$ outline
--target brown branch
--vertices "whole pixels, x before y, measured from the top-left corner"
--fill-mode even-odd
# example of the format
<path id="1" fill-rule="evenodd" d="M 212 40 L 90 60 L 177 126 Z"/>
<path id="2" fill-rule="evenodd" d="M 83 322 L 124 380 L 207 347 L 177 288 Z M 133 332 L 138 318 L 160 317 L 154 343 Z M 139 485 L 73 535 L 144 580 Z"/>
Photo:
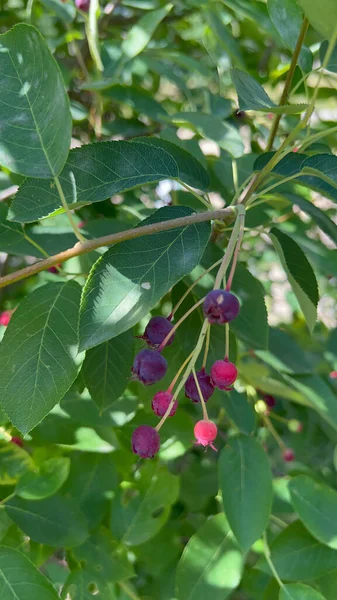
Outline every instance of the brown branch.
<path id="1" fill-rule="evenodd" d="M 235 211 L 233 206 L 228 208 L 200 213 L 194 213 L 188 216 L 160 222 L 134 228 L 124 231 L 83 242 L 77 242 L 73 247 L 48 258 L 37 262 L 31 265 L 0 278 L 0 288 L 2 288 L 64 262 L 76 256 L 85 254 L 102 247 L 145 236 L 177 228 L 213 220 L 223 220 L 227 217 L 234 217 Z"/>

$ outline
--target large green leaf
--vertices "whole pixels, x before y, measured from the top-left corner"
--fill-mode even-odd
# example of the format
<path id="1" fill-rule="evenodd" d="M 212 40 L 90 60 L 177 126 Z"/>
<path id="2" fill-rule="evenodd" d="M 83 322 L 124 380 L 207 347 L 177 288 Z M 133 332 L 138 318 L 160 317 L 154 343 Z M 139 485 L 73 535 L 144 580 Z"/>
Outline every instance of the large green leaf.
<path id="1" fill-rule="evenodd" d="M 318 287 L 316 278 L 313 270 L 303 251 L 297 243 L 289 236 L 285 234 L 278 229 L 272 227 L 270 235 L 283 267 L 305 317 L 309 330 L 312 332 L 315 325 L 317 316 L 318 292 Z"/>
<path id="2" fill-rule="evenodd" d="M 38 472 L 29 472 L 23 475 L 17 485 L 15 491 L 16 494 L 22 498 L 30 500 L 40 500 L 55 494 L 62 486 L 65 482 L 69 474 L 70 468 L 70 459 L 67 457 L 53 457 L 41 463 Z"/>
<path id="3" fill-rule="evenodd" d="M 238 69 L 232 69 L 231 73 L 233 83 L 238 95 L 238 99 L 240 110 L 252 110 L 266 112 L 270 112 L 278 114 L 296 114 L 302 112 L 307 106 L 303 104 L 277 106 L 270 98 L 262 87 L 252 76 L 245 72 Z"/>
<path id="4" fill-rule="evenodd" d="M 337 492 L 328 486 L 317 482 L 311 478 L 305 475 L 300 475 L 292 479 L 289 485 L 292 503 L 301 520 L 313 536 L 321 542 L 337 550 Z"/>
<path id="5" fill-rule="evenodd" d="M 90 274 L 84 289 L 81 305 L 80 330 L 80 344 L 82 349 L 88 349 L 116 336 L 129 329 L 151 310 L 156 303 L 168 292 L 171 287 L 185 275 L 189 274 L 198 263 L 208 241 L 210 230 L 209 224 L 199 224 L 156 234 L 122 243 L 111 248 L 95 264 Z M 148 224 L 192 214 L 192 210 L 185 207 L 164 207 L 141 223 Z"/>
<path id="6" fill-rule="evenodd" d="M 254 431 L 256 424 L 256 414 L 253 409 L 251 404 L 248 403 L 247 395 L 234 390 L 226 394 L 223 400 L 223 405 L 229 418 L 231 419 L 240 432 L 249 435 Z"/>
<path id="7" fill-rule="evenodd" d="M 275 328 L 269 328 L 269 343 L 268 350 L 257 350 L 256 355 L 278 371 L 293 374 L 310 374 L 312 371 L 312 367 L 305 353 L 294 340 L 285 332 Z"/>
<path id="8" fill-rule="evenodd" d="M 27 535 L 33 540 L 39 543 L 57 547 L 70 547 L 82 544 L 88 536 L 88 529 L 86 521 L 83 515 L 79 510 L 75 502 L 60 495 L 51 496 L 53 497 L 38 501 L 34 500 L 30 501 L 19 498 L 14 498 L 6 503 L 6 511 L 8 515 L 20 528 Z"/>
<path id="9" fill-rule="evenodd" d="M 268 9 L 270 17 L 284 44 L 292 50 L 295 48 L 303 17 L 296 0 L 268 0 Z"/>
<path id="10" fill-rule="evenodd" d="M 297 0 L 303 10 L 311 25 L 325 38 L 329 39 L 335 31 L 337 19 L 337 5 L 335 0 L 322 0 L 318 3 L 317 0 Z"/>
<path id="11" fill-rule="evenodd" d="M 126 57 L 129 59 L 133 58 L 143 51 L 151 39 L 160 23 L 170 11 L 174 4 L 167 4 L 166 6 L 152 11 L 148 14 L 144 15 L 128 32 L 122 43 L 122 49 Z"/>
<path id="12" fill-rule="evenodd" d="M 71 130 L 72 123 L 69 104 L 61 74 L 42 36 L 33 26 L 20 24 L 0 36 L 0 80 L 2 92 L 0 111 L 1 140 L 0 147 L 0 163 L 12 171 L 27 176 L 49 178 L 59 173 L 65 163 L 70 146 Z"/>
<path id="13" fill-rule="evenodd" d="M 112 405 L 121 396 L 128 384 L 134 355 L 132 329 L 124 332 L 115 338 L 87 351 L 82 371 L 87 386 L 93 399 L 99 408 L 101 413 Z"/>
<path id="14" fill-rule="evenodd" d="M 306 585 L 306 584 L 297 583 L 295 584 L 287 584 L 283 586 L 280 590 L 279 600 L 326 600 L 318 591 L 313 588 Z"/>
<path id="15" fill-rule="evenodd" d="M 158 138 L 138 138 L 134 141 L 118 141 L 90 144 L 71 151 L 59 179 L 69 206 L 74 202 L 73 189 L 73 178 L 76 183 L 77 196 L 76 201 L 81 203 L 102 201 L 109 197 L 141 185 L 156 182 L 162 179 L 180 179 L 196 188 L 205 189 L 209 183 L 208 174 L 195 158 L 178 146 Z M 53 212 L 61 206 L 58 193 L 52 181 L 28 179 L 23 183 L 10 207 L 8 218 L 12 221 L 27 222 L 35 221 Z"/>
<path id="16" fill-rule="evenodd" d="M 271 558 L 280 578 L 287 581 L 296 581 L 300 580 L 307 581 L 314 580 L 322 575 L 331 571 L 337 567 L 337 552 L 315 540 L 311 535 L 299 521 L 295 521 L 290 525 L 280 534 L 274 540 L 271 545 Z M 257 563 L 256 567 L 267 573 L 271 573 L 269 567 L 265 558 L 260 558 Z"/>
<path id="17" fill-rule="evenodd" d="M 253 348 L 267 348 L 268 344 L 268 329 L 267 312 L 264 297 L 264 290 L 261 284 L 243 265 L 239 264 L 236 269 L 232 286 L 234 292 L 239 297 L 241 304 L 240 312 L 237 318 L 231 322 L 231 330 L 241 339 Z M 254 319 L 251 318 L 254 313 Z"/>
<path id="18" fill-rule="evenodd" d="M 1 600 L 40 600 L 57 600 L 59 596 L 49 580 L 45 577 L 25 555 L 17 550 L 6 546 L 0 546 L 0 580 Z"/>
<path id="19" fill-rule="evenodd" d="M 176 582 L 177 600 L 205 600 L 209 598 L 216 600 L 225 600 L 238 585 L 240 581 L 244 561 L 242 554 L 223 514 L 219 514 L 209 518 L 191 538 L 185 548 L 177 568 Z"/>
<path id="20" fill-rule="evenodd" d="M 28 432 L 42 420 L 55 405 L 60 401 L 75 379 L 81 358 L 77 353 L 78 345 L 78 315 L 81 289 L 77 283 L 70 281 L 66 283 L 51 283 L 37 289 L 23 300 L 13 316 L 0 345 L 0 361 L 2 372 L 0 383 L 0 392 L 1 404 L 14 425 L 24 433 Z"/>
<path id="21" fill-rule="evenodd" d="M 224 510 L 234 534 L 242 549 L 246 552 L 262 533 L 268 521 L 271 509 L 272 499 L 272 478 L 267 456 L 258 442 L 254 439 L 243 435 L 230 438 L 227 446 L 221 452 L 219 463 L 219 482 L 222 494 Z"/>

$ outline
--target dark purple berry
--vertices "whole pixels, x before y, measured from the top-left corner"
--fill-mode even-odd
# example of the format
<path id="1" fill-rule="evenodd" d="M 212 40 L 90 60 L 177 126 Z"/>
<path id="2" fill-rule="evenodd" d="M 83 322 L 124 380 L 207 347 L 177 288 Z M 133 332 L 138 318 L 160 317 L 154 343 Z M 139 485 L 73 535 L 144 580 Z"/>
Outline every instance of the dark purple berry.
<path id="1" fill-rule="evenodd" d="M 246 118 L 247 115 L 246 112 L 241 110 L 237 109 L 234 114 L 237 119 L 242 119 Z"/>
<path id="2" fill-rule="evenodd" d="M 75 4 L 78 9 L 83 11 L 84 12 L 89 12 L 90 4 L 90 0 L 75 0 Z"/>
<path id="3" fill-rule="evenodd" d="M 265 394 L 264 393 L 263 398 L 265 402 L 269 408 L 273 408 L 276 404 L 276 400 L 275 400 L 274 396 L 273 396 L 269 394 Z"/>
<path id="4" fill-rule="evenodd" d="M 208 319 L 209 323 L 214 324 L 216 323 L 221 324 L 227 323 L 236 318 L 240 310 L 240 305 L 236 296 L 229 291 L 221 290 L 213 290 L 208 293 L 203 304 L 203 310 L 204 314 Z"/>
<path id="5" fill-rule="evenodd" d="M 196 374 L 200 389 L 202 393 L 204 401 L 207 402 L 212 395 L 214 391 L 214 387 L 212 384 L 210 374 L 206 373 L 204 369 L 202 369 L 196 373 Z M 200 402 L 200 398 L 193 373 L 191 373 L 187 379 L 185 385 L 185 396 L 190 399 L 195 403 Z"/>
<path id="6" fill-rule="evenodd" d="M 149 346 L 157 347 L 162 343 L 168 334 L 172 329 L 173 325 L 167 318 L 160 316 L 156 316 L 151 319 L 146 327 L 143 338 Z M 174 337 L 174 333 L 169 339 L 166 345 L 168 346 L 173 343 Z"/>
<path id="7" fill-rule="evenodd" d="M 167 361 L 158 351 L 149 349 L 143 349 L 136 355 L 132 369 L 134 376 L 145 385 L 152 385 L 164 377 L 167 370 Z"/>
<path id="8" fill-rule="evenodd" d="M 146 425 L 141 425 L 135 429 L 132 435 L 132 446 L 133 452 L 143 458 L 153 458 L 155 454 L 159 451 L 160 447 L 160 438 L 158 432 L 153 427 Z"/>
<path id="9" fill-rule="evenodd" d="M 164 416 L 173 396 L 169 391 L 158 391 L 154 396 L 152 402 L 152 408 L 155 414 L 159 417 Z M 178 402 L 176 400 L 173 405 L 169 414 L 171 418 L 176 412 L 178 406 Z"/>

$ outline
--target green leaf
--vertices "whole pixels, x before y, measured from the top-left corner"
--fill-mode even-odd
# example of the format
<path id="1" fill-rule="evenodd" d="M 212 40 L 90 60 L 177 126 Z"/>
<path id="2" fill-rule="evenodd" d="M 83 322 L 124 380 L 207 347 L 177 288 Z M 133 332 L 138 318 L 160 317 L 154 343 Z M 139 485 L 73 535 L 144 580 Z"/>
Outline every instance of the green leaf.
<path id="1" fill-rule="evenodd" d="M 12 548 L 0 546 L 0 578 L 1 600 L 28 600 L 29 598 L 39 600 L 58 600 L 59 596 L 48 579 L 41 573 L 27 557 L 26 555 Z"/>
<path id="2" fill-rule="evenodd" d="M 81 510 L 87 519 L 91 528 L 98 525 L 107 511 L 108 505 L 108 499 L 112 497 L 118 487 L 118 478 L 114 462 L 111 454 L 87 453 L 75 453 L 72 458 L 70 474 L 63 491 L 66 495 L 72 499 Z"/>
<path id="3" fill-rule="evenodd" d="M 82 372 L 86 385 L 90 392 L 92 398 L 99 408 L 101 413 L 107 409 L 117 401 L 123 393 L 128 384 L 134 355 L 132 330 L 129 330 L 114 338 L 88 351 L 83 366 Z"/>
<path id="4" fill-rule="evenodd" d="M 323 378 L 316 375 L 307 375 L 300 378 L 292 378 L 286 375 L 282 376 L 297 390 L 305 397 L 306 403 L 312 407 L 332 427 L 337 431 L 337 409 L 336 396 L 329 385 L 328 385 Z"/>
<path id="5" fill-rule="evenodd" d="M 283 586 L 280 590 L 279 600 L 325 600 L 323 596 L 319 592 L 313 588 L 301 583 L 294 584 L 287 584 Z"/>
<path id="6" fill-rule="evenodd" d="M 243 265 L 239 264 L 236 269 L 233 281 L 232 288 L 234 292 L 240 299 L 241 307 L 239 315 L 231 324 L 231 330 L 242 340 L 254 348 L 266 348 L 268 345 L 268 329 L 267 312 L 264 299 L 264 290 L 261 284 Z M 255 316 L 254 320 L 251 318 L 253 313 Z"/>
<path id="7" fill-rule="evenodd" d="M 155 32 L 158 26 L 171 10 L 173 8 L 173 4 L 167 4 L 166 6 L 152 11 L 141 18 L 128 32 L 122 43 L 122 49 L 125 56 L 129 59 L 133 58 L 142 52 L 148 44 Z"/>
<path id="8" fill-rule="evenodd" d="M 255 439 L 240 435 L 229 439 L 228 444 L 221 452 L 219 463 L 219 484 L 221 489 L 225 513 L 235 536 L 242 549 L 245 553 L 260 536 L 264 530 L 270 515 L 272 499 L 272 477 L 267 456 L 258 442 Z"/>
<path id="9" fill-rule="evenodd" d="M 232 69 L 231 74 L 233 84 L 237 92 L 240 111 L 251 110 L 267 112 L 271 112 L 277 114 L 297 114 L 305 110 L 308 105 L 302 104 L 277 106 L 270 98 L 262 87 L 252 76 L 245 72 L 238 69 Z"/>
<path id="10" fill-rule="evenodd" d="M 317 319 L 318 289 L 316 278 L 313 270 L 303 251 L 300 247 L 293 239 L 276 228 L 271 228 L 270 235 L 283 267 L 305 317 L 310 332 L 313 331 Z"/>
<path id="11" fill-rule="evenodd" d="M 93 580 L 95 581 L 97 576 L 101 579 L 102 578 L 106 581 L 115 582 L 132 577 L 134 574 L 131 564 L 127 562 L 126 557 L 122 555 L 118 551 L 118 544 L 113 538 L 110 531 L 100 527 L 98 531 L 94 532 L 84 544 L 76 547 L 73 551 L 74 556 L 80 563 L 86 572 L 90 573 Z"/>
<path id="12" fill-rule="evenodd" d="M 306 527 L 315 538 L 334 549 L 337 549 L 337 492 L 328 486 L 317 482 L 311 478 L 305 475 L 300 475 L 292 479 L 289 485 L 292 503 L 301 520 Z"/>
<path id="13" fill-rule="evenodd" d="M 177 567 L 176 584 L 176 590 L 177 600 L 204 600 L 208 598 L 215 600 L 225 600 L 239 584 L 243 567 L 243 557 L 223 514 L 219 514 L 209 518 L 196 532 L 190 539 L 184 550 Z"/>
<path id="14" fill-rule="evenodd" d="M 214 4 L 214 7 L 204 9 L 203 13 L 211 31 L 219 40 L 221 44 L 232 59 L 232 62 L 240 67 L 244 67 L 245 63 L 240 47 L 232 33 L 230 25 L 226 26 L 221 18 L 221 12 L 218 8 L 218 4 Z"/>
<path id="15" fill-rule="evenodd" d="M 35 466 L 33 460 L 28 452 L 27 452 L 22 448 L 13 443 L 4 442 L 2 439 L 0 442 L 0 486 L 13 485 L 26 473 L 33 470 Z"/>
<path id="16" fill-rule="evenodd" d="M 289 49 L 294 50 L 302 23 L 303 17 L 296 0 L 268 0 L 268 9 L 270 17 L 282 40 Z"/>
<path id="17" fill-rule="evenodd" d="M 119 103 L 123 103 L 129 106 L 137 113 L 147 115 L 153 119 L 156 120 L 162 116 L 167 114 L 167 112 L 161 104 L 154 99 L 152 95 L 141 87 L 120 85 L 121 84 L 116 84 L 103 91 L 105 96 L 111 98 Z"/>
<path id="18" fill-rule="evenodd" d="M 78 337 L 77 329 L 78 323 L 78 314 L 81 288 L 77 283 L 70 281 L 66 283 L 51 283 L 37 289 L 25 298 L 14 313 L 0 346 L 0 362 L 2 366 L 2 375 L 0 381 L 0 390 L 1 404 L 12 422 L 21 432 L 26 433 L 36 426 L 62 398 L 76 378 L 81 357 L 77 355 Z"/>
<path id="19" fill-rule="evenodd" d="M 256 355 L 267 363 L 272 367 L 279 371 L 292 374 L 310 374 L 312 371 L 312 367 L 304 351 L 299 346 L 293 338 L 292 338 L 285 332 L 275 328 L 269 328 L 269 343 L 268 350 L 257 350 Z"/>
<path id="20" fill-rule="evenodd" d="M 88 536 L 88 529 L 86 521 L 83 515 L 79 510 L 75 502 L 60 495 L 54 495 L 47 499 L 36 501 L 30 501 L 19 498 L 14 498 L 6 503 L 5 508 L 8 515 L 20 528 L 27 535 L 33 540 L 39 543 L 57 547 L 70 547 L 82 544 Z"/>
<path id="21" fill-rule="evenodd" d="M 156 234 L 122 243 L 111 248 L 96 262 L 90 274 L 84 289 L 81 305 L 80 330 L 81 349 L 88 349 L 116 336 L 129 329 L 150 311 L 153 307 L 169 290 L 177 282 L 192 271 L 199 262 L 209 238 L 210 225 L 203 223 Z M 185 207 L 166 207 L 159 210 L 153 215 L 141 223 L 144 225 L 189 215 L 194 211 Z"/>
<path id="22" fill-rule="evenodd" d="M 41 4 L 55 13 L 57 17 L 61 19 L 64 22 L 69 24 L 75 19 L 76 15 L 76 9 L 74 4 L 69 0 L 65 0 L 63 3 L 58 0 L 40 0 Z"/>
<path id="23" fill-rule="evenodd" d="M 227 393 L 223 400 L 223 405 L 229 418 L 233 421 L 237 428 L 243 433 L 248 435 L 254 432 L 256 425 L 256 416 L 252 406 L 248 402 L 246 394 L 237 392 L 235 389 L 229 393 Z"/>
<path id="24" fill-rule="evenodd" d="M 336 45 L 329 60 L 327 67 L 325 67 L 326 69 L 335 73 L 337 73 L 337 47 Z M 324 59 L 328 46 L 328 41 L 324 40 L 321 44 L 319 53 L 320 57 L 321 64 L 323 63 Z"/>
<path id="25" fill-rule="evenodd" d="M 193 156 L 178 146 L 158 138 L 137 138 L 137 141 L 119 141 L 95 143 L 71 150 L 66 164 L 60 176 L 60 181 L 67 201 L 70 206 L 74 203 L 72 177 L 76 179 L 77 203 L 100 202 L 109 197 L 142 185 L 157 182 L 163 179 L 179 179 L 192 186 L 201 189 L 208 188 L 209 177 L 206 171 Z M 10 221 L 32 222 L 50 214 L 60 207 L 60 199 L 53 181 L 27 179 L 21 186 L 10 208 L 8 217 Z"/>
<path id="26" fill-rule="evenodd" d="M 69 474 L 70 468 L 70 459 L 66 457 L 54 457 L 45 461 L 41 464 L 38 472 L 29 472 L 23 475 L 17 485 L 15 491 L 16 495 L 28 500 L 37 500 L 46 498 L 56 493 L 62 486 L 65 482 Z"/>
<path id="27" fill-rule="evenodd" d="M 40 33 L 32 25 L 20 24 L 0 36 L 0 63 L 2 98 L 0 109 L 1 142 L 0 149 L 0 164 L 16 173 L 32 177 L 49 178 L 58 174 L 62 169 L 66 160 L 70 146 L 72 119 L 62 77 L 57 65 L 50 53 L 47 45 Z"/>
<path id="28" fill-rule="evenodd" d="M 61 599 L 66 600 L 93 600 L 93 598 L 99 600 L 116 600 L 116 596 L 109 583 L 107 584 L 100 578 L 98 573 L 96 573 L 95 583 L 93 580 L 92 574 L 87 572 L 86 570 L 78 569 L 71 572 L 62 589 Z M 92 595 L 94 591 L 96 595 Z M 127 600 L 124 596 L 123 600 Z"/>
<path id="29" fill-rule="evenodd" d="M 271 545 L 271 559 L 278 574 L 281 580 L 294 581 L 302 580 L 307 581 L 313 580 L 322 575 L 331 571 L 337 567 L 337 552 L 315 540 L 299 521 L 295 521 L 290 525 L 280 534 L 275 538 Z M 269 574 L 271 573 L 265 558 L 261 557 L 255 567 Z"/>
<path id="30" fill-rule="evenodd" d="M 220 119 L 206 113 L 196 112 L 180 112 L 164 119 L 179 127 L 182 126 L 189 127 L 204 138 L 213 140 L 223 149 L 228 151 L 233 157 L 240 157 L 243 153 L 244 148 L 242 139 L 237 129 Z"/>
<path id="31" fill-rule="evenodd" d="M 323 0 L 319 3 L 315 0 L 297 0 L 304 12 L 311 25 L 325 38 L 330 39 L 335 31 L 335 25 L 337 21 L 337 5 L 335 0 Z"/>
<path id="32" fill-rule="evenodd" d="M 300 207 L 301 210 L 310 216 L 316 225 L 325 233 L 326 233 L 335 244 L 337 244 L 337 226 L 332 219 L 330 219 L 328 215 L 310 201 L 297 194 L 291 194 L 287 193 L 282 196 L 288 199 L 294 204 Z"/>

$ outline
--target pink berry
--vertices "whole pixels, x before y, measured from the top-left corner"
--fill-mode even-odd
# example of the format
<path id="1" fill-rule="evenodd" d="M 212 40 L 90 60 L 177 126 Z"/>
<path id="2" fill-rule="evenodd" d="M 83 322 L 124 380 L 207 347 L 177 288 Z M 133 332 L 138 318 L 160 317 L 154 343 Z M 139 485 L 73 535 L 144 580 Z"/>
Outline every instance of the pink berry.
<path id="1" fill-rule="evenodd" d="M 158 391 L 154 396 L 152 400 L 152 408 L 155 414 L 159 417 L 164 416 L 173 396 L 169 391 Z M 170 417 L 175 415 L 178 406 L 178 402 L 176 400 L 173 405 L 169 414 Z"/>
<path id="2" fill-rule="evenodd" d="M 284 450 L 283 454 L 283 458 L 285 462 L 292 462 L 295 458 L 295 454 L 293 450 L 289 448 L 288 448 Z"/>
<path id="3" fill-rule="evenodd" d="M 83 11 L 84 12 L 89 12 L 90 4 L 90 0 L 75 0 L 75 4 L 78 9 Z"/>
<path id="4" fill-rule="evenodd" d="M 329 377 L 332 379 L 337 379 L 337 371 L 332 371 L 331 373 L 330 371 Z M 1 315 L 0 317 L 1 319 Z"/>
<path id="5" fill-rule="evenodd" d="M 15 436 L 11 438 L 11 442 L 15 444 L 20 447 L 23 447 L 24 443 L 23 445 L 23 440 L 20 438 Z"/>
<path id="6" fill-rule="evenodd" d="M 237 369 L 235 365 L 227 360 L 218 360 L 212 365 L 211 370 L 211 379 L 214 386 L 220 389 L 225 390 L 230 390 L 232 385 L 235 381 L 237 377 Z"/>
<path id="7" fill-rule="evenodd" d="M 203 311 L 205 316 L 211 324 L 222 324 L 230 322 L 238 316 L 240 309 L 240 305 L 236 296 L 229 291 L 221 290 L 213 290 L 207 294 L 203 304 Z"/>
<path id="8" fill-rule="evenodd" d="M 154 316 L 149 322 L 145 329 L 144 335 L 142 336 L 148 345 L 154 347 L 158 347 L 164 340 L 173 327 L 173 325 L 170 320 L 164 317 L 160 316 Z M 168 346 L 173 343 L 174 337 L 174 333 L 169 339 L 166 345 Z"/>
<path id="9" fill-rule="evenodd" d="M 214 391 L 214 387 L 212 384 L 210 375 L 204 370 L 206 369 L 202 369 L 196 373 L 197 378 L 202 395 L 205 402 L 211 397 Z M 187 379 L 185 385 L 185 396 L 190 399 L 195 403 L 200 402 L 200 398 L 193 373 L 191 373 Z"/>
<path id="10" fill-rule="evenodd" d="M 215 423 L 211 421 L 207 420 L 201 420 L 196 423 L 194 429 L 194 433 L 196 440 L 196 445 L 201 445 L 205 447 L 209 446 L 213 449 L 216 450 L 212 442 L 216 439 L 217 433 L 217 427 Z"/>
<path id="11" fill-rule="evenodd" d="M 143 458 L 153 458 L 155 454 L 159 451 L 160 447 L 160 438 L 158 432 L 153 427 L 146 425 L 141 425 L 135 429 L 132 435 L 132 446 L 133 452 Z"/>
<path id="12" fill-rule="evenodd" d="M 0 325 L 6 326 L 8 325 L 12 315 L 11 311 L 10 311 L 7 310 L 0 313 Z"/>
<path id="13" fill-rule="evenodd" d="M 145 385 L 152 385 L 164 377 L 167 370 L 167 361 L 158 351 L 149 349 L 143 349 L 136 355 L 132 369 L 134 376 Z"/>

